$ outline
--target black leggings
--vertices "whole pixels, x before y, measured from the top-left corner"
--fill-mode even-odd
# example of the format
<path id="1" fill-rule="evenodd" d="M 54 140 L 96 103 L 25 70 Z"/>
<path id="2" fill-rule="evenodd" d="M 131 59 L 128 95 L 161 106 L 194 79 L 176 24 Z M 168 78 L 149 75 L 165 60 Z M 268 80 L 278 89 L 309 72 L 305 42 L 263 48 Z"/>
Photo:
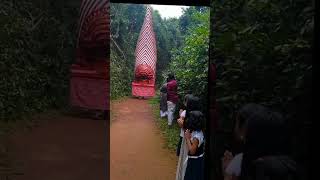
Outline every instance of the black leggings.
<path id="1" fill-rule="evenodd" d="M 177 146 L 177 150 L 176 153 L 178 157 L 180 155 L 180 151 L 182 142 L 182 138 L 180 135 L 179 141 Z"/>

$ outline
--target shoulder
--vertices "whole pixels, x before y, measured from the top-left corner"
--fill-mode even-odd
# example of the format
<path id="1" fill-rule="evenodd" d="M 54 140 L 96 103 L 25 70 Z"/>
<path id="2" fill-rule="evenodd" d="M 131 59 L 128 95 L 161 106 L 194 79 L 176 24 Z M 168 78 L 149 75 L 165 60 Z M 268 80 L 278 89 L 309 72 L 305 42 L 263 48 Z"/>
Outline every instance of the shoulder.
<path id="1" fill-rule="evenodd" d="M 186 115 L 186 110 L 183 110 L 181 114 L 181 117 L 185 117 Z"/>
<path id="2" fill-rule="evenodd" d="M 166 86 L 170 87 L 171 85 L 172 87 L 172 81 L 170 81 L 166 83 Z"/>
<path id="3" fill-rule="evenodd" d="M 199 142 L 199 146 L 203 143 L 204 137 L 203 132 L 201 131 L 193 131 L 191 135 L 192 139 L 196 138 L 196 140 L 197 138 Z"/>
<path id="4" fill-rule="evenodd" d="M 177 85 L 177 81 L 175 80 L 173 80 L 174 85 Z"/>
<path id="5" fill-rule="evenodd" d="M 237 154 L 234 158 L 234 161 L 241 162 L 243 157 L 243 153 L 241 153 Z"/>
<path id="6" fill-rule="evenodd" d="M 177 81 L 175 80 L 170 80 L 172 81 L 168 82 L 168 84 L 173 85 L 177 85 Z"/>
<path id="7" fill-rule="evenodd" d="M 203 136 L 204 135 L 202 131 L 201 130 L 199 131 L 193 131 L 192 134 L 194 134 L 196 136 Z"/>
<path id="8" fill-rule="evenodd" d="M 236 176 L 240 176 L 241 171 L 241 167 L 242 161 L 243 153 L 240 153 L 238 154 L 232 159 L 230 163 L 227 167 L 226 170 L 225 170 L 227 174 Z"/>

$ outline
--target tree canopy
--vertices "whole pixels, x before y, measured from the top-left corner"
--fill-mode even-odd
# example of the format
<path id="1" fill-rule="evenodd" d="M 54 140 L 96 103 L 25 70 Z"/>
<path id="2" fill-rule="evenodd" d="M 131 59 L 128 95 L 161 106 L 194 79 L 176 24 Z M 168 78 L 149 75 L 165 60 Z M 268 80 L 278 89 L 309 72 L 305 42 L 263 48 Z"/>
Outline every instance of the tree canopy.
<path id="1" fill-rule="evenodd" d="M 68 77 L 70 65 L 74 59 L 76 38 L 76 30 L 78 19 L 80 4 L 78 0 L 65 1 L 59 0 L 52 1 L 30 0 L 1 0 L 0 5 L 0 21 L 1 25 L 0 32 L 0 69 L 1 73 L 0 80 L 0 119 L 10 120 L 24 117 L 26 114 L 38 111 L 42 111 L 48 108 L 57 107 L 61 107 L 67 103 L 69 75 Z"/>
<path id="2" fill-rule="evenodd" d="M 300 163 L 304 164 L 308 158 L 306 153 L 308 148 L 307 143 L 310 142 L 307 135 L 310 130 L 311 115 L 312 63 L 313 41 L 314 15 L 314 2 L 298 0 L 270 1 L 236 0 L 229 1 L 212 1 L 211 18 L 211 33 L 210 37 L 211 43 L 210 53 L 211 63 L 215 63 L 217 70 L 217 76 L 216 85 L 214 91 L 216 95 L 219 115 L 219 124 L 226 130 L 232 130 L 232 122 L 234 121 L 237 110 L 243 105 L 247 103 L 256 103 L 264 105 L 275 111 L 282 113 L 287 121 L 287 127 L 291 130 L 294 141 L 291 149 L 294 156 Z M 223 147 L 227 141 L 223 139 L 223 134 L 215 134 L 215 139 L 214 143 L 216 148 L 216 158 L 214 162 L 216 167 L 220 164 L 220 160 L 218 156 L 224 151 Z M 219 174 L 219 168 L 214 168 L 216 173 Z M 308 180 L 306 172 L 303 176 Z"/>
<path id="3" fill-rule="evenodd" d="M 112 4 L 111 9 L 111 31 L 112 35 L 111 48 L 111 94 L 113 99 L 122 96 L 131 95 L 131 84 L 133 77 L 135 58 L 134 54 L 139 35 L 145 15 L 146 9 L 146 5 L 134 4 Z M 183 43 L 183 36 L 180 30 L 180 19 L 175 18 L 163 19 L 157 10 L 153 10 L 153 27 L 156 35 L 157 47 L 157 63 L 156 82 L 159 86 L 163 81 L 162 72 L 168 69 L 169 63 L 171 62 L 173 54 L 170 52 L 174 49 L 177 49 L 181 47 Z"/>

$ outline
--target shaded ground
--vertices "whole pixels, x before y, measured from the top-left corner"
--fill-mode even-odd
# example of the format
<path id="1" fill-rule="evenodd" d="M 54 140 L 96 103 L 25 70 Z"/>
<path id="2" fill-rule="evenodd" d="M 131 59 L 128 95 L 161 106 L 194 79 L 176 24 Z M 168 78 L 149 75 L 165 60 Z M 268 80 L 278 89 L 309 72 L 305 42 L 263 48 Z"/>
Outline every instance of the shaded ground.
<path id="1" fill-rule="evenodd" d="M 51 118 L 46 117 L 42 119 L 40 125 L 29 132 L 25 132 L 14 135 L 11 139 L 11 146 L 10 153 L 12 157 L 18 164 L 17 169 L 24 174 L 13 177 L 9 179 L 22 180 L 103 180 L 107 179 L 105 170 L 106 166 L 106 150 L 106 122 L 84 118 L 74 117 L 63 115 L 59 115 Z"/>
<path id="2" fill-rule="evenodd" d="M 174 153 L 169 151 L 168 149 L 164 147 L 164 142 L 157 127 L 156 128 L 155 119 L 152 109 L 147 100 L 132 99 L 128 99 L 123 101 L 123 100 L 112 105 L 113 117 L 110 132 L 110 145 L 111 143 L 110 156 L 111 160 L 110 165 L 111 180 L 125 180 L 129 179 L 134 180 L 173 180 L 175 177 L 177 158 Z"/>
<path id="3" fill-rule="evenodd" d="M 15 163 L 15 172 L 22 173 L 22 175 L 10 176 L 10 179 L 19 180 L 101 180 L 108 179 L 106 175 L 107 163 L 107 130 L 106 121 L 93 120 L 78 114 L 74 116 L 63 114 L 57 114 L 55 115 L 44 115 L 37 118 L 40 123 L 30 131 L 21 131 L 11 136 L 9 140 L 10 148 L 10 157 Z M 174 152 L 170 152 L 165 146 L 165 143 L 156 125 L 151 105 L 149 105 L 147 100 L 131 99 L 125 99 L 115 102 L 112 106 L 112 121 L 110 131 L 110 166 L 111 180 L 166 180 L 175 179 L 175 175 L 177 159 Z"/>

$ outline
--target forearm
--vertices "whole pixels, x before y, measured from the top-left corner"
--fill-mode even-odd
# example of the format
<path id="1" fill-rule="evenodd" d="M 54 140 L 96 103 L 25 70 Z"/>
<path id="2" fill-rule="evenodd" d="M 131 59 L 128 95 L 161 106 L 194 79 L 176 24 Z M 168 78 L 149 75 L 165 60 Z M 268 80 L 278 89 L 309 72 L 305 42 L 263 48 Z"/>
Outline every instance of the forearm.
<path id="1" fill-rule="evenodd" d="M 184 128 L 183 127 L 184 118 L 182 117 L 181 116 L 178 120 L 178 125 L 180 128 Z"/>
<path id="2" fill-rule="evenodd" d="M 187 146 L 189 151 L 191 155 L 195 154 L 196 150 L 196 146 L 195 148 L 196 145 L 189 139 L 187 139 Z"/>
<path id="3" fill-rule="evenodd" d="M 186 143 L 187 141 L 187 145 L 188 149 L 190 152 L 192 149 L 192 143 L 190 139 L 187 139 Z"/>

